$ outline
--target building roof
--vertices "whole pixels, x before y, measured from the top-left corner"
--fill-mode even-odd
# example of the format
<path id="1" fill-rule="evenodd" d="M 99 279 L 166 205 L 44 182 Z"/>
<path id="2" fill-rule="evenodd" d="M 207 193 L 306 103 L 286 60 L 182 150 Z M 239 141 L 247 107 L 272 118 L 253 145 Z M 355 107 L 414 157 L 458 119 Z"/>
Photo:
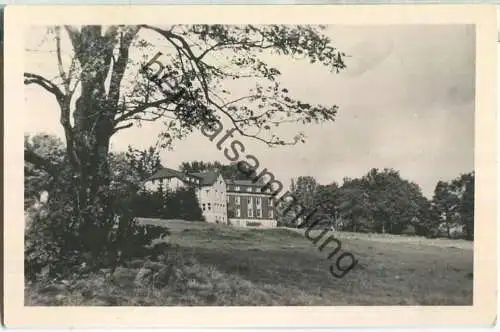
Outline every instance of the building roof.
<path id="1" fill-rule="evenodd" d="M 187 177 L 192 177 L 200 179 L 200 185 L 212 185 L 217 179 L 219 175 L 219 172 L 213 171 L 187 173 L 185 173 L 172 169 L 163 167 L 151 176 L 144 181 L 148 181 L 158 179 L 173 178 L 177 178 L 183 181 L 189 182 L 191 181 L 187 181 Z"/>
<path id="2" fill-rule="evenodd" d="M 241 186 L 246 186 L 259 187 L 259 188 L 264 186 L 264 183 L 254 182 L 251 180 L 234 180 L 228 179 L 227 181 L 226 179 L 226 184 L 231 184 Z"/>
<path id="3" fill-rule="evenodd" d="M 183 173 L 173 169 L 167 168 L 162 168 L 158 170 L 158 171 L 148 178 L 145 181 L 157 179 L 168 178 L 173 178 L 175 177 L 184 180 L 184 175 Z"/>
<path id="4" fill-rule="evenodd" d="M 261 181 L 255 182 L 248 180 L 226 180 L 226 184 L 234 186 L 233 188 L 228 186 L 227 191 L 229 193 L 244 193 L 244 194 L 248 193 L 247 188 L 254 188 L 253 193 L 257 193 L 263 195 L 271 195 L 271 188 L 263 188 L 267 185 Z"/>
<path id="5" fill-rule="evenodd" d="M 217 179 L 220 173 L 215 171 L 210 170 L 210 171 L 201 172 L 189 173 L 187 175 L 194 176 L 201 179 L 202 180 L 201 184 L 204 185 L 212 185 Z"/>
<path id="6" fill-rule="evenodd" d="M 158 170 L 158 171 L 144 181 L 148 181 L 158 179 L 164 179 L 177 178 L 184 182 L 193 183 L 193 181 L 189 181 L 188 177 L 193 177 L 199 179 L 200 181 L 199 185 L 206 186 L 210 186 L 214 184 L 218 178 L 221 172 L 215 170 L 211 170 L 200 172 L 186 173 L 172 169 L 164 167 Z M 224 179 L 225 183 L 229 185 L 239 186 L 244 187 L 250 187 L 261 188 L 265 185 L 262 181 L 254 182 L 251 180 L 240 180 Z M 232 192 L 236 192 L 235 187 L 230 191 L 228 187 L 228 191 Z M 244 191 L 241 187 L 239 191 Z"/>

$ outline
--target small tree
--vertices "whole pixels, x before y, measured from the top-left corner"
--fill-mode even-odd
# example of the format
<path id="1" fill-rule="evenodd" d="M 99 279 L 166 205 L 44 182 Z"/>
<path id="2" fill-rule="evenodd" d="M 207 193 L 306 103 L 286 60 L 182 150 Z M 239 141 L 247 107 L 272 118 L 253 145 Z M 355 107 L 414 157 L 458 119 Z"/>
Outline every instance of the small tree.
<path id="1" fill-rule="evenodd" d="M 228 218 L 235 218 L 236 216 L 236 210 L 235 206 L 231 203 L 229 203 L 226 205 L 227 213 Z"/>
<path id="2" fill-rule="evenodd" d="M 169 194 L 166 201 L 165 208 L 162 214 L 164 218 L 173 219 L 180 219 L 190 221 L 203 221 L 205 220 L 196 195 L 194 188 L 181 188 L 176 191 Z"/>
<path id="3" fill-rule="evenodd" d="M 459 203 L 459 198 L 452 192 L 452 188 L 450 184 L 446 182 L 442 181 L 438 181 L 434 191 L 434 195 L 432 201 L 432 208 L 440 223 L 444 225 L 446 231 L 446 235 L 449 239 L 451 235 L 450 231 L 454 224 L 454 216 L 457 210 Z"/>
<path id="4" fill-rule="evenodd" d="M 464 226 L 465 238 L 468 240 L 474 240 L 474 215 L 475 207 L 474 209 L 475 199 L 474 191 L 475 181 L 475 173 L 472 172 L 461 175 L 451 183 L 450 188 L 459 201 L 457 209 L 456 208 L 459 218 L 459 223 Z"/>

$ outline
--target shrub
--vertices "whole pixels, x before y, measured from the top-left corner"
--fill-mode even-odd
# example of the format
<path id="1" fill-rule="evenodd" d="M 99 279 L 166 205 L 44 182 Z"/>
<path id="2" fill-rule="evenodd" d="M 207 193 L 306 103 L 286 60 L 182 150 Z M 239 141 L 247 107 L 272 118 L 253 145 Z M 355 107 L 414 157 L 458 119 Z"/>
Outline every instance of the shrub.
<path id="1" fill-rule="evenodd" d="M 252 227 L 257 227 L 262 225 L 262 223 L 258 222 L 247 222 L 247 226 Z"/>
<path id="2" fill-rule="evenodd" d="M 203 214 L 195 192 L 194 188 L 181 188 L 174 192 L 169 193 L 167 196 L 165 207 L 162 214 L 164 218 L 169 219 L 181 219 L 189 221 L 204 221 Z"/>
<path id="3" fill-rule="evenodd" d="M 108 234 L 108 253 L 115 264 L 118 264 L 136 257 L 142 257 L 148 253 L 148 247 L 152 244 L 154 240 L 162 239 L 169 234 L 168 228 L 152 225 L 140 225 L 137 220 L 133 206 L 130 202 L 137 199 L 137 194 L 133 194 L 125 199 L 120 199 L 116 201 L 114 206 L 115 216 L 115 224 Z"/>
<path id="4" fill-rule="evenodd" d="M 153 192 L 143 191 L 134 195 L 133 199 L 130 201 L 130 205 L 135 216 L 150 218 L 175 219 L 180 219 L 190 221 L 204 221 L 204 217 L 197 198 L 194 189 L 190 188 L 182 188 L 174 192 L 167 192 L 159 191 Z"/>
<path id="5" fill-rule="evenodd" d="M 159 226 L 138 224 L 131 207 L 130 201 L 135 198 L 135 194 L 128 197 L 123 197 L 112 202 L 112 206 L 115 217 L 115 223 L 106 225 L 106 245 L 99 257 L 92 257 L 83 251 L 81 245 L 82 236 L 77 230 L 78 228 L 70 202 L 56 199 L 52 200 L 44 207 L 37 209 L 29 208 L 26 213 L 27 220 L 25 232 L 25 274 L 28 281 L 42 277 L 55 278 L 62 278 L 74 273 L 82 274 L 89 270 L 104 267 L 114 267 L 134 257 L 144 257 L 148 252 L 149 247 L 154 240 L 164 238 L 168 234 L 168 229 Z"/>
<path id="6" fill-rule="evenodd" d="M 125 198 L 129 205 L 131 212 L 134 216 L 150 218 L 164 218 L 164 211 L 166 207 L 166 194 L 162 192 L 156 192 L 140 191 L 142 192 L 132 194 L 127 198 Z"/>
<path id="7" fill-rule="evenodd" d="M 79 243 L 77 234 L 73 230 L 73 220 L 70 207 L 65 208 L 57 204 L 52 203 L 40 209 L 28 209 L 27 214 L 27 221 L 25 231 L 25 276 L 29 281 L 40 275 L 51 277 L 63 276 L 73 271 L 73 267 L 83 263 L 83 258 L 79 253 Z"/>
<path id="8" fill-rule="evenodd" d="M 416 228 L 412 225 L 408 225 L 408 227 L 407 228 L 403 230 L 402 235 L 413 236 L 417 235 Z"/>

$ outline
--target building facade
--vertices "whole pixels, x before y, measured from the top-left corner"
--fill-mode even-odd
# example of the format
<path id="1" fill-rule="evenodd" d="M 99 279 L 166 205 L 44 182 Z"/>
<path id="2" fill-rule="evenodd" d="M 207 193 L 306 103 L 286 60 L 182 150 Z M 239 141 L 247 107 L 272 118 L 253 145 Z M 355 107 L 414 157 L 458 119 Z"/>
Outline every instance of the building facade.
<path id="1" fill-rule="evenodd" d="M 246 180 L 236 180 L 226 179 L 217 171 L 210 171 L 194 173 L 185 173 L 167 168 L 162 168 L 144 182 L 145 189 L 149 191 L 155 191 L 160 189 L 174 191 L 186 187 L 194 187 L 199 204 L 206 222 L 225 224 L 241 227 L 276 227 L 277 223 L 270 189 L 263 192 L 261 184 Z"/>
<path id="2" fill-rule="evenodd" d="M 277 227 L 277 222 L 274 214 L 273 201 L 269 189 L 264 192 L 261 191 L 263 185 L 247 180 L 227 180 L 228 216 L 230 223 L 236 226 L 245 227 Z"/>

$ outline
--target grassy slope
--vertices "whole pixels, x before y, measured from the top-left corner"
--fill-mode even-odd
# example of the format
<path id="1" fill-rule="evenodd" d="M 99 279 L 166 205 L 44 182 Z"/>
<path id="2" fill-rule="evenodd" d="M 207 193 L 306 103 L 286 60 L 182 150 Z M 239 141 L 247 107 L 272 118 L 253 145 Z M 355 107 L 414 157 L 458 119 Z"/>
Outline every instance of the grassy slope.
<path id="1" fill-rule="evenodd" d="M 112 278 L 97 274 L 69 281 L 71 285 L 63 290 L 43 289 L 38 285 L 28 286 L 26 294 L 26 304 L 81 305 L 399 305 L 472 305 L 472 289 L 473 253 L 471 244 L 463 241 L 431 240 L 393 236 L 383 236 L 348 233 L 337 233 L 336 237 L 342 241 L 342 250 L 352 252 L 359 261 L 358 265 L 342 279 L 333 278 L 327 270 L 331 262 L 324 259 L 329 250 L 320 253 L 313 244 L 298 232 L 285 229 L 249 230 L 199 224 L 186 230 L 185 223 L 170 224 L 173 231 L 169 241 L 178 244 L 178 249 L 163 264 L 172 265 L 168 278 L 168 285 L 160 288 L 150 285 L 134 285 L 133 280 L 144 261 L 137 261 L 119 278 Z"/>

